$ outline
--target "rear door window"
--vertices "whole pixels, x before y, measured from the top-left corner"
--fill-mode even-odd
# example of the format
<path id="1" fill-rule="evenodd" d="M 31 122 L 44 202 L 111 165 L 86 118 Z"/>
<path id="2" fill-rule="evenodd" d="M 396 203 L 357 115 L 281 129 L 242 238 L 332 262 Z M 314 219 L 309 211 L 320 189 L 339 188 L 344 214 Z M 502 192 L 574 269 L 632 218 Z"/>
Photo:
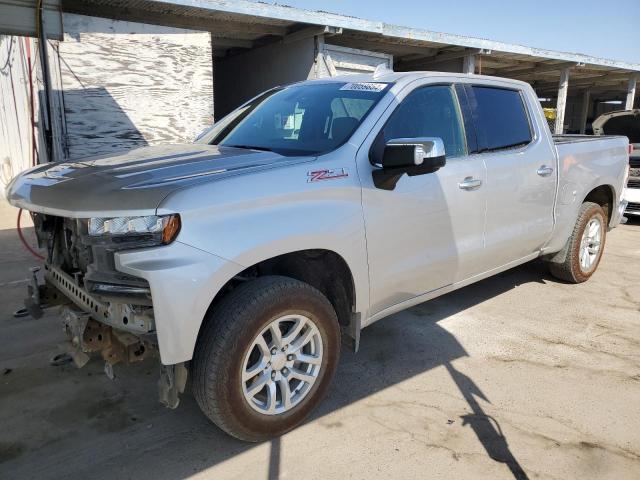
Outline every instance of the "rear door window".
<path id="1" fill-rule="evenodd" d="M 526 145 L 532 141 L 532 133 L 528 115 L 520 92 L 516 90 L 481 86 L 472 86 L 471 90 L 473 94 L 470 100 L 476 129 L 479 152 L 514 148 Z"/>

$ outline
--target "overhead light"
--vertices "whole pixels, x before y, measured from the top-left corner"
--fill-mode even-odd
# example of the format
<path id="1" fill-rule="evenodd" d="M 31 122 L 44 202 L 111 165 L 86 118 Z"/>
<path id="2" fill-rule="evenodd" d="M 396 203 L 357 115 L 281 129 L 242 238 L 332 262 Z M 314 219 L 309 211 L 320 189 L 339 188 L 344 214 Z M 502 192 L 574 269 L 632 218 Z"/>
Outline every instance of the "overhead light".
<path id="1" fill-rule="evenodd" d="M 603 101 L 599 103 L 614 105 L 620 105 L 624 102 L 621 100 L 606 100 L 608 101 Z"/>

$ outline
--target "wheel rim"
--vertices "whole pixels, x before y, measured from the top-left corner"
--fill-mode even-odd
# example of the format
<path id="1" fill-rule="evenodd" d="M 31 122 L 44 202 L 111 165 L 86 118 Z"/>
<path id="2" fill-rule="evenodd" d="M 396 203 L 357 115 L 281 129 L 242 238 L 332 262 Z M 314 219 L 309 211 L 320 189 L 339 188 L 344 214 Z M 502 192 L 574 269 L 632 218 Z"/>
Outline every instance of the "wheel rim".
<path id="1" fill-rule="evenodd" d="M 601 249 L 602 227 L 601 221 L 597 218 L 592 218 L 587 224 L 583 233 L 581 241 L 579 260 L 580 260 L 580 266 L 583 271 L 588 271 L 592 269 L 596 263 Z"/>
<path id="2" fill-rule="evenodd" d="M 322 365 L 323 351 L 322 337 L 315 323 L 309 318 L 303 315 L 286 315 L 274 320 L 257 335 L 244 358 L 242 372 L 242 387 L 245 400 L 257 412 L 268 415 L 282 414 L 292 409 L 304 399 L 317 380 Z"/>

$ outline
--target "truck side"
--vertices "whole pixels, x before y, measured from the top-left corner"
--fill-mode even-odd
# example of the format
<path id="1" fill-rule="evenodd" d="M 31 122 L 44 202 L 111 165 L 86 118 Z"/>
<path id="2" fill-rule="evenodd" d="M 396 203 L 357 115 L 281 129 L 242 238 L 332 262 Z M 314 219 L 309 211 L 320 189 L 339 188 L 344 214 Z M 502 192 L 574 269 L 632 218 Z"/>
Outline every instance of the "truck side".
<path id="1" fill-rule="evenodd" d="M 551 136 L 533 88 L 523 82 L 472 75 L 382 72 L 302 83 L 269 91 L 238 108 L 192 145 L 141 149 L 119 156 L 36 168 L 15 179 L 8 189 L 10 203 L 33 212 L 41 244 L 50 250 L 45 267 L 46 286 L 32 284 L 31 305 L 36 312 L 42 298 L 72 305 L 64 317 L 73 342 L 86 352 L 101 352 L 108 365 L 142 359 L 150 351 L 159 351 L 162 367 L 161 398 L 175 408 L 188 375 L 192 375 L 194 394 L 205 415 L 230 434 L 252 442 L 288 431 L 303 421 L 327 390 L 338 361 L 341 338 L 357 349 L 361 329 L 384 317 L 541 256 L 548 261 L 553 275 L 578 284 L 594 274 L 603 252 L 606 232 L 622 220 L 629 143 L 622 137 Z"/>

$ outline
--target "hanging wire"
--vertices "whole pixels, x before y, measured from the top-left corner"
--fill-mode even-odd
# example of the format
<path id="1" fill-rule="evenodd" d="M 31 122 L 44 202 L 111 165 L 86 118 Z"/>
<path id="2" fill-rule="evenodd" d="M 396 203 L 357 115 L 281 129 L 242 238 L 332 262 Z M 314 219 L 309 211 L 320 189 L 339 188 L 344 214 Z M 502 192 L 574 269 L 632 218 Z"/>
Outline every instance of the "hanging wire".
<path id="1" fill-rule="evenodd" d="M 5 73 L 10 67 L 11 58 L 12 54 L 13 42 L 13 37 L 9 37 L 9 45 L 7 58 L 0 70 L 1 73 Z"/>

